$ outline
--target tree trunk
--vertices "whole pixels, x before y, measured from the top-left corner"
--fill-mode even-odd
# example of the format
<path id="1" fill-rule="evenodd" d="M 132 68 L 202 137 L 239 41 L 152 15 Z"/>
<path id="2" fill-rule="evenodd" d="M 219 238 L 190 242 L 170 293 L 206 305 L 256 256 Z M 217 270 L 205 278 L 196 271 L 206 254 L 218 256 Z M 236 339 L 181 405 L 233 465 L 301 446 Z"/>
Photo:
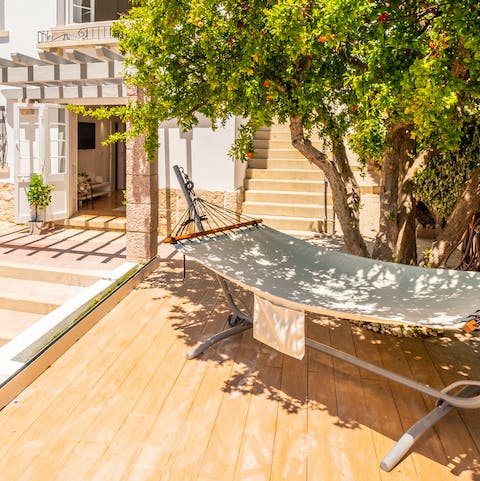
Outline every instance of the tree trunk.
<path id="1" fill-rule="evenodd" d="M 327 156 L 313 146 L 310 140 L 305 138 L 302 119 L 298 116 L 291 116 L 290 121 L 290 128 L 292 144 L 302 155 L 321 169 L 324 173 L 329 183 L 331 188 L 335 212 L 342 228 L 345 244 L 349 253 L 360 256 L 368 257 L 369 253 L 359 228 L 359 220 L 360 200 L 359 189 L 349 165 L 344 143 L 334 140 L 333 153 L 333 161 L 329 160 Z"/>
<path id="2" fill-rule="evenodd" d="M 432 244 L 429 261 L 432 267 L 438 267 L 443 266 L 450 254 L 460 242 L 473 215 L 478 211 L 480 202 L 480 167 L 477 167 L 473 172 L 456 204 L 453 212 L 448 220 L 447 224 L 437 240 Z"/>
<path id="3" fill-rule="evenodd" d="M 414 250 L 412 243 L 416 243 L 412 225 L 414 226 L 414 207 L 413 193 L 408 193 L 408 188 L 405 187 L 409 170 L 414 160 L 415 141 L 411 137 L 409 125 L 397 124 L 389 130 L 386 139 L 386 147 L 382 162 L 381 177 L 380 208 L 379 229 L 375 241 L 372 257 L 387 261 L 400 261 L 398 253 L 407 264 L 417 257 L 411 255 Z"/>
<path id="4" fill-rule="evenodd" d="M 400 194 L 399 208 L 399 227 L 398 238 L 396 248 L 396 261 L 400 263 L 413 265 L 417 265 L 416 227 L 416 202 L 413 190 L 413 183 L 409 180 L 405 182 Z"/>

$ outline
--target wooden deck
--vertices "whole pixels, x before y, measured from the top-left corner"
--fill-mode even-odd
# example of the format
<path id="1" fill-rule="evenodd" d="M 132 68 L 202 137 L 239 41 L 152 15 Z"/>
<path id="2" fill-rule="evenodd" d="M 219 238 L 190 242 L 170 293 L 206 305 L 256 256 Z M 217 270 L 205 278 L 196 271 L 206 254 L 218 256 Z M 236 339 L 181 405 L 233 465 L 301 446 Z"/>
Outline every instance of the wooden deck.
<path id="1" fill-rule="evenodd" d="M 414 452 L 389 474 L 378 468 L 379 461 L 401 433 L 433 406 L 433 401 L 402 387 L 310 350 L 303 362 L 286 357 L 256 342 L 250 332 L 223 342 L 197 360 L 185 361 L 185 353 L 201 338 L 224 327 L 227 310 L 213 276 L 192 262 L 185 283 L 179 261 L 166 261 L 161 268 L 139 286 L 14 401 L 0 412 L 0 481 L 68 481 L 167 480 L 171 481 L 356 480 L 480 480 L 480 418 L 477 412 L 452 412 L 416 444 Z M 309 327 L 311 336 L 438 387 L 460 377 L 480 378 L 477 343 L 462 343 L 453 336 L 427 339 L 401 339 L 372 333 L 335 319 L 310 318 Z"/>

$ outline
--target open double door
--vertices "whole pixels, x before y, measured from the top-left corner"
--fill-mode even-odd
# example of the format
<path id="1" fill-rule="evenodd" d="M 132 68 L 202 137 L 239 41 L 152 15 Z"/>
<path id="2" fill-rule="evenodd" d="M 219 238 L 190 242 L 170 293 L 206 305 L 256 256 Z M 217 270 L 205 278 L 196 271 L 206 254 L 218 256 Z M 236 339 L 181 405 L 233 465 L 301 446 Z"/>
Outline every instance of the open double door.
<path id="1" fill-rule="evenodd" d="M 55 104 L 16 104 L 14 112 L 15 152 L 14 182 L 15 186 L 15 222 L 20 223 L 28 221 L 31 217 L 26 194 L 32 173 L 42 174 L 44 182 L 54 186 L 51 205 L 47 208 L 46 220 L 58 220 L 67 218 L 71 212 L 71 204 L 69 182 L 71 168 L 69 152 L 69 113 L 64 106 Z"/>

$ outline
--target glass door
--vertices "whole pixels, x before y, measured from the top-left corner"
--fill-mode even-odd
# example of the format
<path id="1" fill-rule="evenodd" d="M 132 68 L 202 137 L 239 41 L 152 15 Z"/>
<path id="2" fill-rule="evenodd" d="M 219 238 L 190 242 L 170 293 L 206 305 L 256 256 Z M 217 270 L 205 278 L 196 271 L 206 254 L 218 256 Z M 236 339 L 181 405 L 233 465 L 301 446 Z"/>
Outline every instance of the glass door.
<path id="1" fill-rule="evenodd" d="M 14 113 L 15 131 L 15 171 L 14 175 L 15 183 L 15 221 L 21 223 L 30 220 L 30 207 L 28 203 L 26 194 L 32 173 L 42 174 L 45 183 L 53 185 L 52 202 L 46 212 L 46 220 L 59 220 L 68 217 L 69 207 L 69 173 L 67 131 L 68 133 L 68 116 L 64 106 L 52 104 L 16 104 Z"/>
<path id="2" fill-rule="evenodd" d="M 70 0 L 70 18 L 72 23 L 83 23 L 92 22 L 95 20 L 94 9 L 94 0 Z"/>

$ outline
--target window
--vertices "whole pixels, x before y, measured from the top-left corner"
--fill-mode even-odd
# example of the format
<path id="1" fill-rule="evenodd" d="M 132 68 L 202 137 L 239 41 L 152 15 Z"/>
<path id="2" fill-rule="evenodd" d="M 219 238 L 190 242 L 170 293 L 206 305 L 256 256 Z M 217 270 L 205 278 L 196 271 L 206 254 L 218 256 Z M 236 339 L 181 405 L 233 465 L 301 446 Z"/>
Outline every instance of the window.
<path id="1" fill-rule="evenodd" d="M 117 20 L 119 16 L 127 11 L 131 8 L 131 4 L 129 0 L 67 0 L 69 16 L 69 23 L 80 23 L 104 21 Z M 60 5 L 60 9 L 64 8 L 65 3 L 61 4 L 66 0 L 57 0 L 57 6 Z M 58 24 L 62 24 L 61 20 Z"/>
<path id="2" fill-rule="evenodd" d="M 90 22 L 94 21 L 94 4 L 95 4 L 94 0 L 72 0 L 71 9 L 71 17 L 73 23 L 83 23 Z"/>
<path id="3" fill-rule="evenodd" d="M 0 32 L 4 32 L 5 30 L 5 0 L 0 0 Z"/>

